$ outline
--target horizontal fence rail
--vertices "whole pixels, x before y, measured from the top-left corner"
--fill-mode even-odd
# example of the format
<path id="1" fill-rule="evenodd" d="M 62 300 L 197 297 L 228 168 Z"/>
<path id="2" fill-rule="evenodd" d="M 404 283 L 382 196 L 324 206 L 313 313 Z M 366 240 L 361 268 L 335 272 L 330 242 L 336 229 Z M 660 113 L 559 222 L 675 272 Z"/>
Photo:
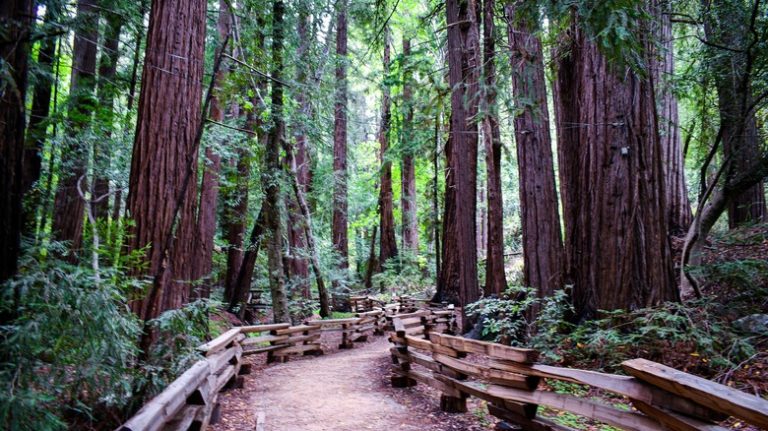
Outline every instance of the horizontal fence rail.
<path id="1" fill-rule="evenodd" d="M 472 396 L 487 401 L 490 415 L 520 426 L 525 430 L 570 430 L 537 414 L 540 405 L 593 419 L 621 429 L 643 431 L 669 429 L 674 431 L 725 430 L 714 423 L 732 416 L 768 430 L 768 401 L 710 381 L 643 359 L 626 360 L 622 365 L 629 376 L 614 375 L 590 371 L 549 366 L 536 363 L 539 355 L 537 351 L 459 337 L 447 334 L 445 328 L 430 326 L 430 314 L 416 313 L 394 317 L 389 339 L 394 344 L 390 350 L 393 362 L 391 381 L 394 387 L 409 387 L 421 382 L 441 391 L 441 409 L 448 412 L 466 412 L 466 398 Z M 541 379 L 551 379 L 586 385 L 628 398 L 637 411 L 628 411 L 580 397 L 537 389 Z"/>
<path id="2" fill-rule="evenodd" d="M 220 392 L 235 388 L 243 388 L 244 375 L 250 373 L 250 365 L 243 361 L 244 356 L 267 353 L 267 363 L 287 361 L 291 355 L 320 355 L 324 354 L 320 339 L 322 332 L 341 332 L 342 341 L 339 347 L 345 349 L 354 347 L 354 343 L 365 341 L 369 335 L 384 335 L 398 316 L 410 317 L 414 314 L 398 314 L 403 308 L 400 303 L 386 304 L 371 299 L 362 301 L 363 305 L 357 307 L 355 317 L 344 319 L 320 320 L 307 320 L 301 325 L 291 325 L 287 323 L 235 327 L 197 348 L 203 358 L 194 364 L 160 393 L 149 401 L 132 417 L 116 430 L 121 431 L 196 430 L 203 430 L 218 420 L 219 412 L 218 396 Z M 425 321 L 429 327 L 436 326 L 446 329 L 456 323 L 452 308 L 445 311 L 426 311 L 431 317 Z"/>

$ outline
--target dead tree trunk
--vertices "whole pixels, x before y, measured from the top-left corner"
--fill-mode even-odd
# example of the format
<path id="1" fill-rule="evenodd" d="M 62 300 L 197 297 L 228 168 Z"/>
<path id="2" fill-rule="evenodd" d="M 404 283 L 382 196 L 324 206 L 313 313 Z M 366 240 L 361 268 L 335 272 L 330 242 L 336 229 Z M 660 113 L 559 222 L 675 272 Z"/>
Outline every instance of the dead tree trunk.
<path id="1" fill-rule="evenodd" d="M 403 121 L 402 164 L 401 199 L 403 244 L 403 248 L 409 250 L 415 254 L 418 253 L 419 244 L 415 171 L 413 132 L 413 115 L 411 80 L 412 76 L 408 62 L 411 51 L 411 42 L 404 36 L 402 42 L 404 63 L 403 101 L 405 112 Z"/>
<path id="2" fill-rule="evenodd" d="M 479 296 L 477 272 L 476 231 L 475 220 L 476 212 L 478 129 L 475 118 L 477 111 L 479 92 L 480 51 L 479 46 L 478 9 L 475 1 L 448 0 L 446 4 L 448 31 L 448 54 L 449 80 L 451 91 L 451 118 L 450 136 L 446 149 L 448 164 L 446 183 L 443 237 L 443 256 L 436 300 L 450 302 L 462 306 L 475 301 Z M 464 318 L 465 330 L 470 322 Z"/>
<path id="3" fill-rule="evenodd" d="M 68 113 L 69 131 L 70 135 L 76 135 L 89 126 L 94 109 L 93 94 L 96 83 L 96 64 L 99 34 L 98 30 L 99 8 L 89 0 L 77 0 L 77 16 L 80 26 L 75 32 L 73 52 L 73 64 L 70 85 L 70 109 Z M 87 169 L 87 149 L 77 140 L 70 140 L 62 151 L 62 167 L 55 199 L 52 231 L 55 239 L 69 242 L 73 255 L 81 248 L 84 213 L 84 201 L 81 197 L 78 188 Z M 71 254 L 70 259 L 76 258 Z"/>
<path id="4" fill-rule="evenodd" d="M 3 29 L 3 37 L 0 41 L 0 57 L 8 69 L 8 76 L 14 81 L 4 83 L 15 87 L 15 91 L 8 88 L 0 93 L 0 283 L 10 278 L 17 272 L 17 263 L 20 252 L 20 237 L 23 221 L 22 215 L 24 138 L 25 122 L 25 96 L 27 84 L 28 60 L 30 49 L 29 35 L 31 30 L 33 11 L 33 0 L 7 0 L 0 5 L 0 25 Z"/>
<path id="5" fill-rule="evenodd" d="M 135 297 L 131 308 L 145 321 L 166 310 L 178 308 L 189 299 L 188 281 L 192 273 L 195 238 L 196 170 L 201 111 L 206 2 L 201 0 L 169 0 L 153 3 L 151 8 L 141 91 L 138 109 L 138 122 L 131 163 L 130 182 L 127 210 L 134 223 L 129 229 L 128 251 L 148 248 L 143 260 L 147 263 L 145 271 L 153 275 L 161 274 L 149 296 L 145 298 Z M 177 228 L 173 231 L 174 217 L 178 217 Z"/>
<path id="6" fill-rule="evenodd" d="M 332 228 L 332 243 L 341 260 L 340 265 L 342 269 L 348 268 L 347 204 L 347 150 L 346 146 L 347 134 L 347 82 L 346 78 L 347 34 L 347 0 L 338 0 L 336 4 L 337 9 L 336 58 L 337 63 L 335 72 L 336 82 L 336 88 L 334 114 L 334 139 L 333 156 L 334 182 Z"/>
<path id="7" fill-rule="evenodd" d="M 379 256 L 379 261 L 382 266 L 390 259 L 397 256 L 397 248 L 393 210 L 393 198 L 391 164 L 390 157 L 387 153 L 389 145 L 389 135 L 391 115 L 390 108 L 390 90 L 385 83 L 382 88 L 381 119 L 378 139 L 380 146 L 380 156 L 381 164 L 379 205 L 381 230 Z M 390 64 L 390 45 L 388 28 L 384 29 L 383 75 L 388 77 Z"/>
<path id="8" fill-rule="evenodd" d="M 664 195 L 661 151 L 656 120 L 654 91 L 652 79 L 639 77 L 631 71 L 608 63 L 574 17 L 569 45 L 560 47 L 556 93 L 559 162 L 566 229 L 565 248 L 568 255 L 570 276 L 574 285 L 573 296 L 578 318 L 592 318 L 601 310 L 633 309 L 652 305 L 677 298 L 667 234 L 667 221 Z M 651 61 L 653 53 L 646 51 L 647 61 Z"/>
<path id="9" fill-rule="evenodd" d="M 534 34 L 534 21 L 516 16 L 514 5 L 508 4 L 505 9 L 508 26 L 508 38 L 511 51 L 511 61 L 514 96 L 519 106 L 514 122 L 520 184 L 520 195 L 524 258 L 524 284 L 538 289 L 540 297 L 551 295 L 555 290 L 563 288 L 564 254 L 561 236 L 557 194 L 555 186 L 554 168 L 547 103 L 543 52 L 541 42 Z"/>

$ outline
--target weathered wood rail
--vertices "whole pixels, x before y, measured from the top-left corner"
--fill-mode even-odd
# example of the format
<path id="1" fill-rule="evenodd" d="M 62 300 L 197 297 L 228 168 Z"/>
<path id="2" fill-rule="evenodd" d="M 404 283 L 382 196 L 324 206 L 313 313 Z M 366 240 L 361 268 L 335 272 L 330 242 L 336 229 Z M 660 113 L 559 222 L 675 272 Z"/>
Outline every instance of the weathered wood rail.
<path id="1" fill-rule="evenodd" d="M 119 427 L 117 431 L 198 430 L 203 430 L 218 419 L 218 397 L 220 392 L 243 386 L 244 380 L 243 375 L 250 373 L 250 365 L 243 361 L 244 356 L 267 353 L 267 362 L 283 362 L 295 355 L 320 355 L 324 354 L 320 339 L 322 332 L 341 332 L 342 338 L 339 348 L 352 348 L 354 343 L 366 340 L 369 335 L 384 335 L 394 315 L 382 308 L 359 312 L 352 318 L 328 320 L 309 320 L 300 325 L 292 326 L 286 323 L 235 327 L 197 348 L 203 357 L 169 385 L 166 389 L 150 400 L 132 417 Z M 424 319 L 428 325 L 444 325 L 446 329 L 455 319 L 452 310 L 444 312 L 427 312 L 431 317 Z M 391 304 L 386 310 L 399 310 L 400 304 Z M 372 300 L 367 304 L 377 304 Z"/>
<path id="2" fill-rule="evenodd" d="M 393 319 L 393 329 L 390 336 L 393 365 L 391 381 L 394 387 L 409 387 L 420 381 L 441 391 L 441 409 L 450 412 L 466 412 L 466 398 L 472 396 L 485 400 L 490 414 L 529 431 L 570 429 L 537 415 L 538 407 L 543 406 L 584 416 L 621 429 L 642 431 L 667 429 L 675 431 L 725 430 L 714 423 L 732 416 L 768 430 L 768 401 L 710 381 L 643 359 L 626 360 L 622 365 L 630 376 L 616 375 L 536 364 L 539 355 L 536 351 L 458 337 L 442 333 L 441 328 L 430 327 L 423 316 L 398 316 Z M 624 410 L 588 399 L 537 389 L 541 379 L 553 379 L 586 385 L 625 397 L 631 401 L 637 412 Z"/>

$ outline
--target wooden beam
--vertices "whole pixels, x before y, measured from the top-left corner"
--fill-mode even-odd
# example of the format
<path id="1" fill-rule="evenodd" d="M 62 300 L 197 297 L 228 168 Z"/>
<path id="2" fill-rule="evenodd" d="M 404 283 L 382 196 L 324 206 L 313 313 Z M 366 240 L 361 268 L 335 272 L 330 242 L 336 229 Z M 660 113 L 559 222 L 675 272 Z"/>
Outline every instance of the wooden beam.
<path id="1" fill-rule="evenodd" d="M 232 328 L 219 336 L 208 342 L 198 347 L 197 350 L 203 353 L 207 356 L 212 354 L 227 347 L 240 333 L 240 328 Z"/>
<path id="2" fill-rule="evenodd" d="M 657 420 L 667 428 L 672 431 L 727 431 L 727 428 L 721 427 L 717 425 L 688 417 L 671 411 L 636 400 L 632 400 L 633 405 L 641 412 Z"/>
<path id="3" fill-rule="evenodd" d="M 493 369 L 487 366 L 448 356 L 437 353 L 433 353 L 434 360 L 452 369 L 477 378 L 488 380 L 493 380 L 494 383 L 499 382 L 503 385 L 528 390 L 533 390 L 538 386 L 539 378 L 532 376 L 528 376 L 501 370 Z"/>
<path id="4" fill-rule="evenodd" d="M 633 359 L 622 363 L 624 370 L 637 378 L 715 410 L 734 416 L 764 429 L 768 429 L 768 401 L 763 399 L 699 377 L 691 375 L 657 363 L 643 359 Z"/>
<path id="5" fill-rule="evenodd" d="M 494 358 L 504 359 L 524 363 L 531 363 L 536 361 L 539 355 L 537 351 L 530 349 L 517 348 L 489 342 L 474 340 L 450 335 L 430 333 L 430 339 L 433 343 L 449 347 L 462 352 L 485 354 Z"/>
<path id="6" fill-rule="evenodd" d="M 239 328 L 242 333 L 267 332 L 290 327 L 290 324 L 286 323 L 279 323 L 277 324 L 260 325 L 250 326 L 243 326 Z"/>

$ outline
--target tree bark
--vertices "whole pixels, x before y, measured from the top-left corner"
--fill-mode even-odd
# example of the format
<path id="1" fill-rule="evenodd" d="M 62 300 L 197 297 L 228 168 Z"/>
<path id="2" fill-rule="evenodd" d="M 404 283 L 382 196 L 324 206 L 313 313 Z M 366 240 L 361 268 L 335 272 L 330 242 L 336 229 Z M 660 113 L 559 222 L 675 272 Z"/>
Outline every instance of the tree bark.
<path id="1" fill-rule="evenodd" d="M 199 200 L 199 206 L 197 218 L 197 252 L 196 257 L 198 261 L 192 278 L 197 285 L 193 296 L 199 298 L 207 298 L 210 294 L 212 282 L 210 278 L 212 267 L 213 249 L 217 223 L 217 212 L 219 188 L 219 177 L 221 169 L 221 156 L 210 146 L 206 146 L 203 164 L 203 175 Z M 224 123 L 226 115 L 225 110 L 226 101 L 222 99 L 222 87 L 227 77 L 227 68 L 221 65 L 214 78 L 209 113 L 211 119 L 220 123 Z M 217 23 L 217 30 L 219 42 L 222 46 L 230 36 L 233 16 L 228 0 L 219 0 L 219 15 Z M 238 117 L 240 112 L 236 112 L 233 117 Z"/>
<path id="2" fill-rule="evenodd" d="M 709 0 L 701 0 L 705 11 L 703 22 L 707 41 L 715 45 L 729 48 L 723 49 L 712 46 L 708 47 L 711 53 L 710 65 L 713 69 L 718 96 L 718 105 L 724 154 L 731 162 L 726 173 L 726 182 L 748 169 L 760 155 L 761 140 L 754 111 L 748 109 L 753 99 L 751 82 L 755 59 L 752 44 L 757 42 L 754 30 L 756 14 L 759 9 L 759 1 L 748 7 L 737 2 L 716 2 Z M 744 223 L 758 223 L 768 220 L 763 182 L 758 182 L 729 200 L 728 207 L 729 227 L 734 228 Z"/>
<path id="3" fill-rule="evenodd" d="M 336 59 L 336 88 L 334 114 L 334 139 L 333 156 L 334 182 L 332 228 L 332 243 L 341 260 L 340 268 L 344 269 L 348 268 L 347 202 L 347 150 L 346 146 L 347 134 L 347 80 L 346 76 L 347 36 L 347 0 L 338 0 L 336 4 L 337 10 Z"/>
<path id="4" fill-rule="evenodd" d="M 272 300 L 273 318 L 275 322 L 290 322 L 284 279 L 282 255 L 283 223 L 281 216 L 282 197 L 280 188 L 281 170 L 280 155 L 285 128 L 283 109 L 283 86 L 280 80 L 283 72 L 283 50 L 284 30 L 283 17 L 285 6 L 281 0 L 276 0 L 273 4 L 272 23 L 273 27 L 272 56 L 272 78 L 271 109 L 272 123 L 265 155 L 265 171 L 261 178 L 265 188 L 264 210 L 266 230 L 268 234 L 267 241 L 269 283 Z"/>
<path id="5" fill-rule="evenodd" d="M 290 226 L 288 230 L 288 237 L 290 249 L 290 272 L 303 298 L 311 298 L 309 274 L 309 262 L 306 256 L 307 240 L 305 233 L 306 229 L 306 220 L 301 216 L 302 212 L 298 200 L 298 196 L 294 196 L 288 200 L 289 209 L 288 213 Z M 301 193 L 306 194 L 309 181 L 309 163 L 307 149 L 307 136 L 304 122 L 309 120 L 311 113 L 311 107 L 309 99 L 302 88 L 294 96 L 299 107 L 299 120 L 294 124 L 295 150 L 294 160 L 296 164 L 295 173 L 295 180 L 298 181 Z M 308 32 L 310 21 L 309 14 L 302 8 L 299 13 L 298 29 L 299 43 L 297 50 L 296 57 L 302 59 L 308 54 L 310 38 Z M 308 85 L 307 72 L 304 67 L 296 67 L 296 82 L 303 86 Z M 294 150 L 290 149 L 293 155 Z M 289 164 L 289 169 L 293 170 Z"/>
<path id="6" fill-rule="evenodd" d="M 678 234 L 688 229 L 692 219 L 692 215 L 685 178 L 685 160 L 681 140 L 677 100 L 673 90 L 672 79 L 674 75 L 674 37 L 672 31 L 672 25 L 668 11 L 659 9 L 657 13 L 662 50 L 659 57 L 654 77 L 657 87 L 657 96 L 659 108 L 659 124 L 664 175 L 665 195 L 670 233 Z"/>
<path id="7" fill-rule="evenodd" d="M 475 118 L 480 94 L 479 87 L 480 55 L 479 44 L 478 9 L 475 1 L 447 0 L 446 7 L 448 34 L 448 59 L 451 102 L 450 137 L 446 146 L 447 166 L 443 239 L 443 259 L 436 297 L 436 301 L 445 301 L 462 306 L 473 302 L 479 298 L 477 272 L 476 230 L 475 221 L 476 212 L 478 129 Z M 464 319 L 464 330 L 470 326 L 468 319 Z"/>
<path id="8" fill-rule="evenodd" d="M 559 162 L 566 228 L 565 248 L 568 256 L 570 277 L 574 285 L 573 297 L 578 319 L 595 317 L 599 310 L 634 309 L 678 298 L 675 287 L 670 249 L 667 238 L 667 222 L 663 183 L 662 156 L 656 120 L 653 80 L 638 76 L 628 69 L 608 64 L 574 17 L 569 46 L 561 46 L 556 93 Z M 651 61 L 653 53 L 646 50 L 646 61 Z M 644 43 L 650 49 L 650 40 Z"/>
<path id="9" fill-rule="evenodd" d="M 194 262 L 196 187 L 196 172 L 201 112 L 206 3 L 202 0 L 167 0 L 152 3 L 138 112 L 137 128 L 132 157 L 127 209 L 134 224 L 129 228 L 127 250 L 132 251 L 147 247 L 143 260 L 147 264 L 145 269 L 133 269 L 137 274 L 146 272 L 159 278 L 152 287 L 160 290 L 145 298 L 135 298 L 131 308 L 145 321 L 155 317 L 165 310 L 178 308 L 189 300 L 189 286 Z M 172 231 L 175 216 L 179 219 L 176 230 Z"/>
<path id="10" fill-rule="evenodd" d="M 89 126 L 95 106 L 93 98 L 96 81 L 96 60 L 98 48 L 97 42 L 99 37 L 98 26 L 98 7 L 89 0 L 77 0 L 77 18 L 80 27 L 75 31 L 73 54 L 73 64 L 70 85 L 70 108 L 68 112 L 69 134 L 75 136 Z M 78 190 L 79 180 L 86 174 L 87 164 L 87 150 L 78 140 L 74 139 L 67 142 L 62 152 L 62 167 L 60 171 L 59 185 L 55 196 L 54 213 L 52 231 L 56 240 L 69 242 L 72 252 L 71 259 L 75 260 L 77 251 L 81 248 L 84 213 L 84 202 Z"/>
<path id="11" fill-rule="evenodd" d="M 507 284 L 504 263 L 503 201 L 501 179 L 501 167 L 502 145 L 498 118 L 496 82 L 494 24 L 494 14 L 495 4 L 494 0 L 485 0 L 483 4 L 484 71 L 486 92 L 485 97 L 485 115 L 483 119 L 483 134 L 485 143 L 487 202 L 487 225 L 486 274 L 485 295 L 500 294 L 507 289 Z"/>
<path id="12" fill-rule="evenodd" d="M 409 250 L 415 254 L 418 253 L 419 244 L 415 171 L 413 132 L 413 118 L 412 93 L 411 85 L 412 75 L 408 61 L 411 54 L 411 40 L 403 37 L 402 45 L 404 62 L 403 85 L 403 101 L 405 112 L 403 121 L 402 166 L 402 187 L 401 200 L 403 243 L 403 248 Z"/>
<path id="13" fill-rule="evenodd" d="M 0 94 L 0 282 L 6 281 L 16 274 L 20 250 L 20 235 L 23 225 L 22 207 L 23 189 L 24 132 L 25 128 L 25 103 L 30 45 L 29 36 L 31 31 L 33 12 L 33 2 L 29 0 L 8 0 L 0 4 L 0 25 L 3 29 L 3 36 L 0 40 L 0 55 L 13 81 L 4 83 L 8 86 Z"/>
<path id="14" fill-rule="evenodd" d="M 524 285 L 538 289 L 540 297 L 550 296 L 555 290 L 563 288 L 564 255 L 558 210 L 558 203 L 555 179 L 546 90 L 543 52 L 541 43 L 534 33 L 535 22 L 516 15 L 514 4 L 508 4 L 505 9 L 508 26 L 508 38 L 511 51 L 511 62 L 514 96 L 519 106 L 514 122 L 518 164 L 524 258 Z"/>
<path id="15" fill-rule="evenodd" d="M 379 205 L 381 230 L 379 256 L 380 265 L 384 265 L 390 259 L 397 256 L 397 248 L 393 210 L 393 198 L 391 164 L 390 157 L 388 153 L 391 114 L 390 89 L 385 83 L 382 88 L 381 115 L 381 120 L 378 139 L 380 146 L 380 158 L 381 164 Z M 385 26 L 384 35 L 383 74 L 385 78 L 389 75 L 390 59 L 390 51 L 389 30 Z"/>
<path id="16" fill-rule="evenodd" d="M 263 208 L 259 213 L 255 221 L 249 237 L 249 245 L 243 256 L 232 297 L 229 302 L 229 310 L 233 311 L 239 307 L 239 315 L 242 320 L 244 314 L 247 297 L 249 293 L 256 261 L 260 249 L 262 236 L 265 230 L 265 216 Z"/>

